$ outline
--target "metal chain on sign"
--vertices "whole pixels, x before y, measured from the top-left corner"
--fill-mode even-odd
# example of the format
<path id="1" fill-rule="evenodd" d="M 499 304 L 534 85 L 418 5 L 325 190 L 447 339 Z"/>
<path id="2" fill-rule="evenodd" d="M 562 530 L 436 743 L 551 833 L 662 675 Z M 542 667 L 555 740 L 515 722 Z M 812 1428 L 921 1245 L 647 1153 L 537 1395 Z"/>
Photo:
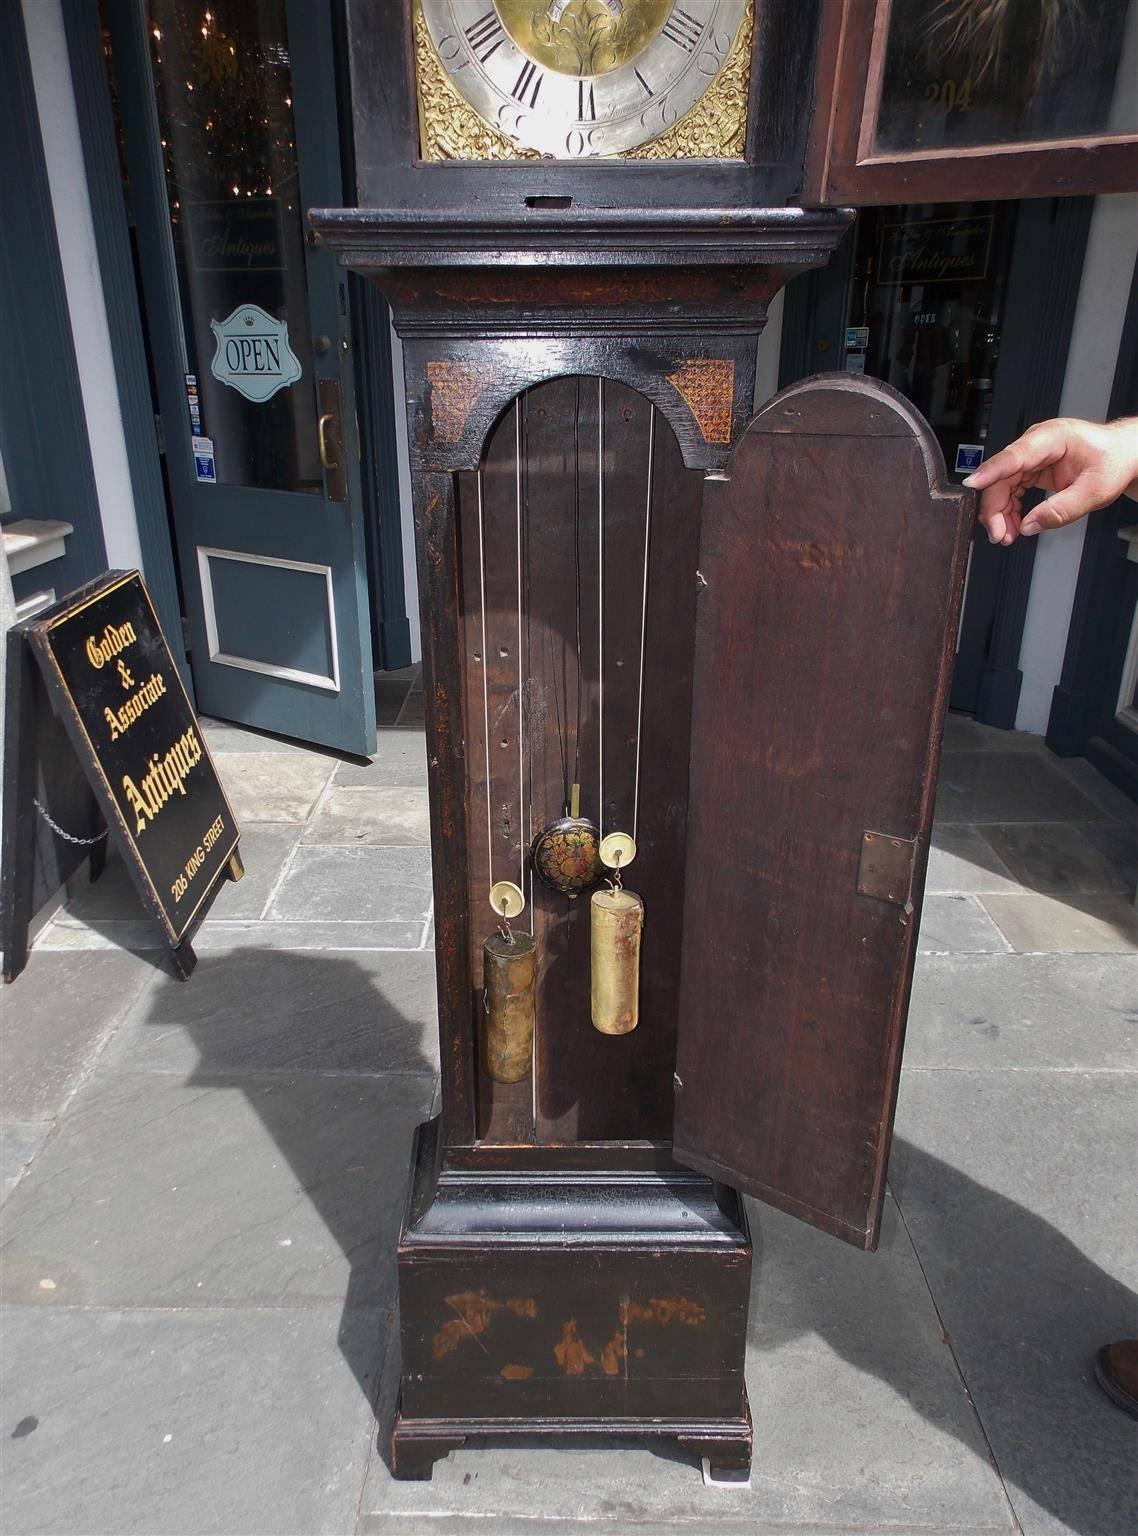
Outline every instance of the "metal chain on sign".
<path id="1" fill-rule="evenodd" d="M 91 846 L 100 842 L 108 836 L 109 828 L 105 827 L 100 833 L 93 837 L 88 838 L 76 836 L 66 831 L 56 822 L 37 798 L 33 797 L 33 803 L 36 810 L 48 826 L 57 836 L 74 845 L 81 846 Z"/>

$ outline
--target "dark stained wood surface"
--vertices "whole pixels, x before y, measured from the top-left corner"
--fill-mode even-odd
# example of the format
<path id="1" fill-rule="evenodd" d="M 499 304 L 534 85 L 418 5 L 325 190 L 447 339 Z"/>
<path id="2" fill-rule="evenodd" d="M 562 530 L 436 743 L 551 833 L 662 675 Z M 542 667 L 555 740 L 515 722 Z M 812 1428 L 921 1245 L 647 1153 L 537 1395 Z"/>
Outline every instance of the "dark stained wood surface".
<path id="1" fill-rule="evenodd" d="M 779 395 L 759 414 L 737 449 L 730 483 L 709 483 L 703 513 L 687 867 L 674 1144 L 677 1157 L 855 1243 L 873 1246 L 879 1219 L 933 805 L 934 778 L 950 677 L 973 501 L 971 494 L 943 487 L 939 448 L 913 408 L 884 386 L 837 375 L 812 379 Z M 892 901 L 857 893 L 865 832 L 918 841 L 911 888 Z"/>

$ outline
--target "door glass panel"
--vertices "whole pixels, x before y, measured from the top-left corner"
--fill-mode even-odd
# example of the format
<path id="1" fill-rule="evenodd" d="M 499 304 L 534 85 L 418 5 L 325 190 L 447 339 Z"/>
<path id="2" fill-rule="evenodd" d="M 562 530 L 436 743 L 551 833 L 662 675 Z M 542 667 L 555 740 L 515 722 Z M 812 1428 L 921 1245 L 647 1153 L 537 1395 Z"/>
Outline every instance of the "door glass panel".
<path id="1" fill-rule="evenodd" d="M 179 427 L 194 436 L 197 479 L 232 485 L 322 493 L 323 483 L 318 450 L 303 229 L 284 0 L 149 0 L 149 35 L 185 345 L 186 417 Z"/>
<path id="2" fill-rule="evenodd" d="M 897 206 L 865 211 L 860 215 L 845 353 L 847 371 L 864 373 L 892 384 L 918 407 L 936 433 L 950 474 L 968 475 L 985 453 L 1015 222 L 1015 205 L 1003 202 Z"/>
<path id="3" fill-rule="evenodd" d="M 1138 0 L 1107 0 L 1100 4 L 1078 4 L 1065 0 L 940 0 L 893 0 L 889 15 L 881 96 L 874 137 L 877 154 L 1006 144 L 1138 132 Z"/>

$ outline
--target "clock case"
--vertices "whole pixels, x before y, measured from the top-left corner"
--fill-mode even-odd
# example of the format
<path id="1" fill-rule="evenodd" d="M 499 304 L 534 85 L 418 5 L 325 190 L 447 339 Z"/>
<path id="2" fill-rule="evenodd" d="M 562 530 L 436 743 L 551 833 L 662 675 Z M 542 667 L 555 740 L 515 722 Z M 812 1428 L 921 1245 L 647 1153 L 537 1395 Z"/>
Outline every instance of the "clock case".
<path id="1" fill-rule="evenodd" d="M 399 1251 L 402 1381 L 392 1454 L 397 1476 L 428 1476 L 434 1459 L 471 1436 L 620 1433 L 678 1440 L 720 1466 L 749 1464 L 752 1436 L 744 1378 L 752 1248 L 739 1191 L 744 1190 L 865 1248 L 876 1242 L 932 812 L 933 788 L 970 533 L 972 497 L 949 486 L 930 430 L 895 391 L 845 375 L 809 379 L 754 411 L 755 348 L 770 300 L 791 274 L 824 261 L 848 224 L 847 212 L 524 209 L 512 217 L 450 211 L 330 210 L 311 215 L 316 237 L 385 292 L 403 345 L 419 570 L 440 1021 L 442 1116 L 420 1131 Z M 662 850 L 668 866 L 649 891 L 641 1026 L 629 1037 L 602 1037 L 554 987 L 540 1001 L 534 1077 L 516 1085 L 492 1084 L 479 1067 L 481 939 L 489 929 L 478 818 L 485 799 L 473 515 L 482 465 L 487 515 L 517 481 L 511 413 L 523 392 L 547 424 L 525 473 L 550 476 L 528 492 L 527 511 L 551 541 L 567 516 L 563 494 L 574 401 L 565 379 L 606 380 L 612 431 L 654 406 L 669 458 L 661 460 L 652 547 L 672 585 L 647 647 L 664 670 L 645 685 L 668 728 L 653 753 L 665 813 L 642 840 L 645 866 Z M 513 588 L 513 552 L 488 545 L 485 581 Z M 511 657 L 490 680 L 506 699 L 515 676 Z"/>
<path id="2" fill-rule="evenodd" d="M 756 345 L 772 299 L 790 277 L 828 260 L 853 214 L 784 206 L 803 178 L 818 4 L 769 0 L 758 10 L 746 161 L 425 164 L 419 160 L 409 0 L 398 47 L 386 3 L 347 0 L 358 207 L 311 213 L 312 236 L 385 294 L 402 343 L 422 626 L 442 1087 L 442 1115 L 419 1130 L 399 1248 L 401 1383 L 391 1451 L 395 1476 L 424 1478 L 451 1447 L 484 1436 L 632 1435 L 684 1445 L 720 1468 L 750 1465 L 752 1431 L 744 1377 L 753 1252 L 741 1193 L 753 1195 L 864 1248 L 877 1239 L 932 813 L 933 793 L 974 503 L 948 482 L 933 434 L 895 391 L 846 375 L 811 379 L 764 404 L 755 400 Z M 574 420 L 594 389 L 610 452 L 597 455 L 611 508 L 628 502 L 619 478 L 657 423 L 644 715 L 646 800 L 630 884 L 646 898 L 640 1027 L 617 1039 L 589 1027 L 587 986 L 564 956 L 587 954 L 587 906 L 531 898 L 542 964 L 533 1073 L 517 1085 L 492 1083 L 480 1066 L 481 941 L 489 931 L 482 657 L 508 749 L 518 635 L 537 689 L 550 685 L 539 630 L 518 623 L 513 543 L 516 489 L 525 480 L 524 539 L 546 555 L 542 592 L 562 633 Z M 615 614 L 628 577 L 615 559 L 606 607 Z M 529 801 L 529 823 L 510 832 L 520 850 L 545 818 Z M 487 534 L 482 572 L 475 512 L 484 499 Z M 478 608 L 494 616 L 483 645 Z"/>

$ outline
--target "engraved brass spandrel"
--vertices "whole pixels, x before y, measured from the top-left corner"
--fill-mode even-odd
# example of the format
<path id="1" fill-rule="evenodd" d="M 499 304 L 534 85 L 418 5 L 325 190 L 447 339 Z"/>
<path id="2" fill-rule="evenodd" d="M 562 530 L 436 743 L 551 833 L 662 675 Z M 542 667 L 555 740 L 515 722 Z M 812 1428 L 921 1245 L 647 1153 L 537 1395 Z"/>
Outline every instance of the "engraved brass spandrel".
<path id="1" fill-rule="evenodd" d="M 698 158 L 705 159 L 742 159 L 745 153 L 751 73 L 754 8 L 748 5 L 745 17 L 722 68 L 711 86 L 671 129 L 660 136 L 625 152 L 623 159 L 640 160 Z"/>

